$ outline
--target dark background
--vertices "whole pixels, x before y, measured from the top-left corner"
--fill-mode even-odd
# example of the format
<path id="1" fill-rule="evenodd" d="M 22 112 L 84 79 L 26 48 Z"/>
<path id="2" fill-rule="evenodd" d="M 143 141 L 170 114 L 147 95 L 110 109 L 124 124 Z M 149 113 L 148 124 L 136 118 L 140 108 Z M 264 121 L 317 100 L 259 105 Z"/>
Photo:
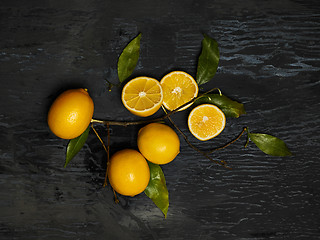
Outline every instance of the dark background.
<path id="1" fill-rule="evenodd" d="M 120 1 L 101 0 L 57 1 L 14 1 L 2 0 L 0 6 L 0 82 L 0 140 L 0 239 L 213 239 L 320 239 L 320 233 L 319 129 L 320 119 L 319 93 L 320 45 L 320 7 L 318 1 L 274 1 Z M 208 142 L 200 142 L 191 136 L 186 127 L 186 118 L 189 110 L 174 115 L 173 119 L 195 145 L 204 150 L 219 146 L 238 135 L 246 125 L 253 132 L 268 133 L 284 140 L 294 155 L 290 157 L 272 157 L 264 154 L 252 143 L 245 149 L 245 136 L 231 146 L 212 155 L 216 160 L 226 160 L 233 170 L 228 170 L 209 161 L 190 148 L 181 137 L 181 152 L 173 162 L 163 167 L 170 196 L 170 204 L 167 220 L 146 195 L 142 194 L 134 198 L 120 197 L 120 204 L 115 205 L 110 187 L 103 188 L 106 160 L 106 154 L 92 131 L 84 147 L 67 168 L 63 168 L 67 141 L 57 138 L 49 131 L 46 121 L 47 111 L 54 98 L 66 88 L 87 87 L 95 103 L 94 117 L 99 119 L 130 120 L 137 119 L 124 108 L 120 100 L 121 88 L 114 87 L 110 93 L 106 81 L 117 82 L 117 59 L 125 45 L 140 32 L 142 33 L 140 59 L 133 76 L 146 75 L 159 79 L 171 70 L 183 70 L 195 76 L 197 60 L 201 49 L 202 34 L 206 33 L 218 41 L 221 56 L 217 74 L 211 82 L 203 86 L 203 91 L 218 86 L 224 94 L 244 104 L 247 114 L 237 119 L 228 119 L 226 128 L 220 136 Z M 134 148 L 138 127 L 111 127 L 111 152 L 129 146 Z M 106 128 L 96 125 L 97 130 L 106 141 Z"/>

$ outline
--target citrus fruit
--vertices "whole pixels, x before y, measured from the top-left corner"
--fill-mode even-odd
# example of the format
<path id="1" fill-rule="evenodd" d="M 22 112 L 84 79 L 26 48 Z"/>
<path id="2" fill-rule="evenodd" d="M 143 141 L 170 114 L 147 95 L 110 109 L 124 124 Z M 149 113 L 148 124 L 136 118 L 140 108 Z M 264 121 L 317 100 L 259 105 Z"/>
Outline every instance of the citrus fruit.
<path id="1" fill-rule="evenodd" d="M 162 88 L 158 80 L 148 77 L 141 76 L 143 77 L 138 77 L 131 80 L 123 87 L 121 98 L 123 103 L 126 108 L 132 113 L 138 116 L 145 117 L 149 116 L 153 114 L 158 111 L 161 106 L 163 99 L 163 95 Z"/>
<path id="2" fill-rule="evenodd" d="M 170 162 L 177 156 L 180 151 L 180 141 L 178 136 L 174 130 L 168 126 L 164 124 L 158 123 L 151 123 L 139 129 L 138 135 L 137 142 L 139 150 L 144 157 L 151 162 L 157 164 L 166 164 Z"/>
<path id="3" fill-rule="evenodd" d="M 114 190 L 120 194 L 127 196 L 134 196 L 144 191 L 148 184 L 150 179 L 150 172 L 148 164 L 146 160 L 138 151 L 131 149 L 124 149 L 115 153 L 110 159 L 108 167 L 108 178 L 110 183 Z"/>
<path id="4" fill-rule="evenodd" d="M 54 101 L 49 110 L 47 119 L 50 130 L 57 136 L 64 139 L 72 139 L 77 137 L 83 133 L 87 128 L 91 121 L 93 114 L 94 110 L 94 106 L 93 102 L 86 89 L 79 88 L 81 89 L 71 89 L 64 92 L 57 97 Z"/>
<path id="5" fill-rule="evenodd" d="M 223 130 L 225 128 L 226 120 L 224 113 L 216 106 L 212 104 L 203 104 L 194 108 L 190 113 L 188 117 L 188 126 L 191 133 L 198 139 L 202 141 L 205 141 L 213 138 L 220 134 Z"/>
<path id="6" fill-rule="evenodd" d="M 198 86 L 196 82 L 191 75 L 185 72 L 181 71 L 173 71 L 162 78 L 160 82 L 163 90 L 163 104 L 165 108 L 171 111 L 175 109 L 188 102 L 198 95 Z M 192 103 L 178 110 L 180 111 L 189 107 Z"/>

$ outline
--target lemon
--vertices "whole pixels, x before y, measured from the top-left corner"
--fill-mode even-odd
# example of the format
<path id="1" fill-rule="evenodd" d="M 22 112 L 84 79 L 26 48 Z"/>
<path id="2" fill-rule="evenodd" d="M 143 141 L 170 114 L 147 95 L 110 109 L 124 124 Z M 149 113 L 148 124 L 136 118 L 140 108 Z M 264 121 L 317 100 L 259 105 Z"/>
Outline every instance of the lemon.
<path id="1" fill-rule="evenodd" d="M 174 130 L 168 126 L 164 124 L 158 123 L 150 123 L 139 130 L 138 134 L 137 143 L 139 150 L 144 157 L 149 161 L 156 164 L 166 164 L 170 162 L 175 159 L 175 157 L 179 154 L 180 150 L 180 141 L 178 136 Z"/>
<path id="2" fill-rule="evenodd" d="M 49 110 L 47 119 L 50 130 L 57 136 L 64 139 L 72 139 L 77 137 L 83 133 L 87 128 L 91 121 L 93 114 L 94 110 L 94 106 L 93 102 L 86 89 L 79 88 L 81 89 L 71 89 L 64 92 L 57 97 L 54 101 Z"/>
<path id="3" fill-rule="evenodd" d="M 132 114 L 143 117 L 146 117 L 151 115 L 158 111 L 161 106 L 163 99 L 163 95 L 162 88 L 158 80 L 148 77 L 141 76 L 143 77 L 138 77 L 131 80 L 124 86 L 121 97 L 123 104 Z"/>
<path id="4" fill-rule="evenodd" d="M 165 108 L 171 111 L 175 109 L 188 102 L 198 95 L 198 86 L 196 82 L 192 76 L 185 72 L 181 71 L 174 71 L 164 76 L 161 80 L 160 83 L 163 89 L 163 104 Z M 178 110 L 180 111 L 185 109 L 189 107 L 193 103 L 191 103 Z"/>
<path id="5" fill-rule="evenodd" d="M 134 196 L 144 191 L 148 184 L 150 179 L 150 172 L 148 164 L 145 158 L 137 151 L 133 149 L 124 149 L 115 153 L 110 159 L 108 167 L 108 178 L 110 183 L 114 190 L 120 194 L 127 196 Z"/>
<path id="6" fill-rule="evenodd" d="M 226 123 L 226 118 L 224 114 L 221 109 L 216 106 L 212 104 L 203 104 L 194 108 L 190 113 L 188 117 L 188 126 L 191 133 L 199 140 L 204 141 L 211 139 L 217 136 L 224 130 Z"/>

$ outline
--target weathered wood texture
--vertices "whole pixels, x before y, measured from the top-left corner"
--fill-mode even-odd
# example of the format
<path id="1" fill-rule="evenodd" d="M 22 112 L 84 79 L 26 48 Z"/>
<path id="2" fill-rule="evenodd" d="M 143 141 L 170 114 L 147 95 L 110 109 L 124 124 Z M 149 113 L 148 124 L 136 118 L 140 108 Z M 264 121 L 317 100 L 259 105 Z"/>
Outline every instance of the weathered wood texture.
<path id="1" fill-rule="evenodd" d="M 320 197 L 319 162 L 320 88 L 319 81 L 320 59 L 320 9 L 318 1 L 156 1 L 33 1 L 3 1 L 0 6 L 0 79 L 1 83 L 0 96 L 0 157 L 0 239 L 248 239 L 320 239 Z M 194 144 L 203 149 L 209 149 L 233 138 L 247 125 L 254 132 L 268 133 L 283 139 L 294 153 L 292 157 L 271 157 L 264 154 L 251 144 L 244 150 L 245 136 L 233 145 L 214 154 L 215 159 L 226 160 L 233 169 L 227 170 L 212 163 L 188 147 L 182 138 L 181 152 L 175 161 L 163 167 L 170 196 L 170 205 L 167 220 L 144 194 L 131 198 L 120 197 L 120 205 L 114 204 L 112 192 L 109 187 L 103 188 L 106 155 L 94 134 L 90 134 L 87 144 L 67 168 L 63 168 L 67 141 L 56 138 L 46 126 L 46 114 L 52 100 L 64 89 L 81 86 L 88 88 L 95 103 L 95 117 L 102 119 L 136 119 L 124 109 L 119 98 L 120 88 L 114 88 L 109 93 L 105 79 L 115 83 L 117 58 L 124 46 L 140 32 L 142 33 L 140 60 L 134 75 L 148 75 L 159 79 L 166 73 L 175 69 L 185 70 L 194 76 L 203 32 L 219 41 L 221 59 L 216 77 L 203 88 L 219 87 L 226 95 L 245 104 L 247 114 L 237 119 L 228 119 L 225 131 L 217 138 L 208 142 L 198 142 L 188 133 L 185 122 L 188 111 L 176 114 L 173 118 Z M 111 135 L 111 148 L 113 152 L 124 147 L 134 147 L 138 127 L 113 127 Z M 96 127 L 105 140 L 107 131 L 102 127 Z"/>

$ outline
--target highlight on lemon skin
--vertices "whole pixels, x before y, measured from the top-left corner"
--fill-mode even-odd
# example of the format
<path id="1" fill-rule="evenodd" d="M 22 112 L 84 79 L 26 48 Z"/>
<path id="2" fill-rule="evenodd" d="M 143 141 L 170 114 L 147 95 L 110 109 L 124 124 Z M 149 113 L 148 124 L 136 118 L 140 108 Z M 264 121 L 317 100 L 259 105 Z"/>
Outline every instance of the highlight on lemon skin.
<path id="1" fill-rule="evenodd" d="M 217 136 L 224 130 L 226 123 L 226 118 L 224 114 L 221 109 L 216 106 L 212 104 L 203 104 L 194 108 L 190 113 L 188 117 L 188 125 L 189 129 L 193 136 L 202 141 L 206 141 L 213 138 Z"/>
<path id="2" fill-rule="evenodd" d="M 118 193 L 127 196 L 134 196 L 139 194 L 145 190 L 148 185 L 150 178 L 150 170 L 147 162 L 145 158 L 137 151 L 133 149 L 124 149 L 115 153 L 110 159 L 107 172 L 109 181 L 113 189 Z"/>
<path id="3" fill-rule="evenodd" d="M 163 93 L 162 88 L 158 80 L 148 77 L 142 76 L 133 79 L 128 82 L 123 88 L 121 96 L 122 101 L 125 108 L 129 110 L 132 114 L 143 117 L 149 116 L 157 112 L 161 106 L 163 101 Z"/>
<path id="4" fill-rule="evenodd" d="M 54 101 L 49 110 L 47 119 L 50 130 L 58 137 L 65 139 L 71 139 L 75 138 L 79 136 L 86 130 L 90 123 L 93 115 L 94 109 L 94 104 L 92 99 L 89 95 L 87 89 L 80 88 L 78 89 L 71 89 L 64 92 L 57 97 Z"/>
<path id="5" fill-rule="evenodd" d="M 159 123 L 151 123 L 139 129 L 138 135 L 137 142 L 139 150 L 144 157 L 149 161 L 156 164 L 165 164 L 169 163 L 174 160 L 180 151 L 180 141 L 178 136 L 176 132 L 171 128 L 167 125 Z"/>
<path id="6" fill-rule="evenodd" d="M 170 111 L 172 111 L 186 103 L 190 101 L 194 98 L 197 97 L 199 89 L 198 90 L 198 85 L 194 79 L 191 75 L 185 72 L 181 71 L 173 71 L 166 75 L 161 79 L 160 83 L 163 89 L 163 103 L 164 107 Z M 184 110 L 191 106 L 193 104 L 191 103 L 179 109 L 179 111 Z"/>

